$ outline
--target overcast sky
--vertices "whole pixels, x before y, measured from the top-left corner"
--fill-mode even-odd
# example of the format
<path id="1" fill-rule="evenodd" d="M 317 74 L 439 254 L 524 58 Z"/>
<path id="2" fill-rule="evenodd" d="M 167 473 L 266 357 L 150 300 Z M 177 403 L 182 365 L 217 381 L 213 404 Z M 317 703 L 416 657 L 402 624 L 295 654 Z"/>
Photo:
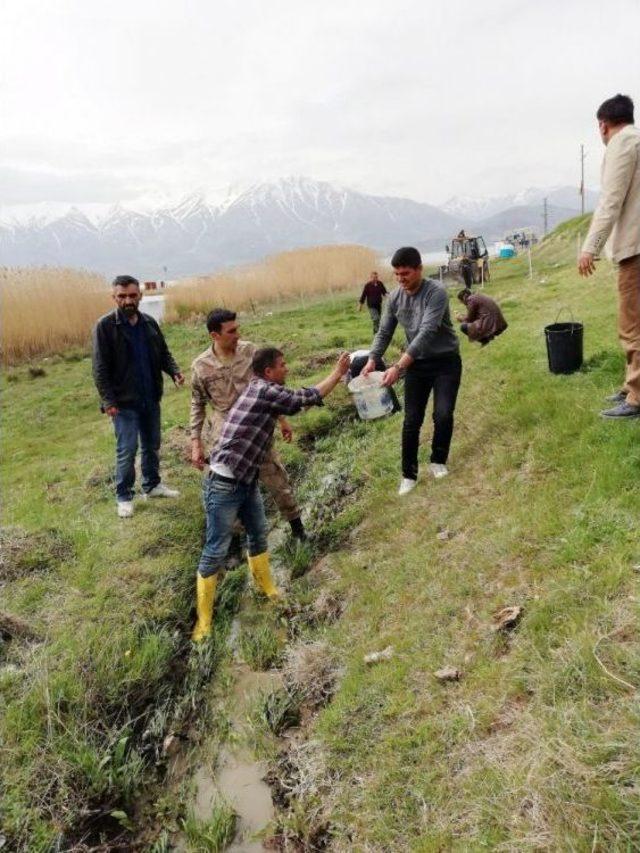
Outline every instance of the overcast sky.
<path id="1" fill-rule="evenodd" d="M 601 101 L 618 91 L 632 94 L 640 110 L 640 0 L 484 0 L 326 0 L 314 3 L 289 0 L 103 0 L 5 0 L 0 8 L 0 202 L 5 212 L 40 203 L 141 205 L 204 190 L 213 200 L 224 195 L 228 187 L 295 174 L 342 184 L 370 193 L 405 196 L 437 204 L 454 195 L 500 195 L 531 187 L 579 182 L 579 143 L 587 145 L 586 184 L 596 187 L 602 153 L 593 113 Z"/>

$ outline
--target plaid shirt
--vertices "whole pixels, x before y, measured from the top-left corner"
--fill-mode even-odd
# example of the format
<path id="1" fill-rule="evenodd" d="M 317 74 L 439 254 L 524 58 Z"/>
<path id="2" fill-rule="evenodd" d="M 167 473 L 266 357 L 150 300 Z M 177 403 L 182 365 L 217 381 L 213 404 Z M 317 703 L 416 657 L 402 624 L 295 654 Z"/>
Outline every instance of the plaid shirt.
<path id="1" fill-rule="evenodd" d="M 229 467 L 239 481 L 249 482 L 253 480 L 271 444 L 276 420 L 279 416 L 297 414 L 303 407 L 323 404 L 321 395 L 316 388 L 305 388 L 293 390 L 255 376 L 231 408 L 223 426 L 219 441 L 211 457 L 210 464 L 221 463 Z"/>

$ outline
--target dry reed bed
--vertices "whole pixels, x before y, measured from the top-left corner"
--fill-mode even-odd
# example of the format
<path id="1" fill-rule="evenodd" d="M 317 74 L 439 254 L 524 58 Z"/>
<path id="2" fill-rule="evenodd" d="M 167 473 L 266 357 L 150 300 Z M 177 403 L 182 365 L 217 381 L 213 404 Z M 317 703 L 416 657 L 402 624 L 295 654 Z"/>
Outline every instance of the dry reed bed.
<path id="1" fill-rule="evenodd" d="M 255 305 L 297 299 L 347 290 L 366 280 L 376 264 L 377 256 L 372 249 L 356 245 L 337 245 L 294 250 L 266 258 L 261 264 L 236 268 L 219 274 L 189 279 L 167 292 L 167 317 L 173 319 L 205 312 L 216 306 L 222 306 L 237 310 L 252 309 Z"/>
<path id="2" fill-rule="evenodd" d="M 43 268 L 0 268 L 1 343 L 0 352 L 3 364 L 11 364 L 39 355 L 58 352 L 72 346 L 86 344 L 92 327 L 98 317 L 110 309 L 111 301 L 110 289 L 104 277 L 98 274 L 74 269 L 41 267 Z"/>
<path id="3" fill-rule="evenodd" d="M 99 274 L 72 269 L 43 267 L 39 268 L 0 268 L 1 332 L 0 356 L 3 363 L 12 364 L 41 355 L 58 353 L 72 346 L 87 345 L 92 327 L 100 316 L 112 307 L 110 289 L 106 280 Z M 220 274 L 190 279 L 166 292 L 166 320 L 170 322 L 222 305 L 240 310 L 263 304 L 336 292 L 350 288 L 366 279 L 376 263 L 376 252 L 363 246 L 345 245 L 295 250 L 269 257 L 263 263 L 231 270 Z"/>

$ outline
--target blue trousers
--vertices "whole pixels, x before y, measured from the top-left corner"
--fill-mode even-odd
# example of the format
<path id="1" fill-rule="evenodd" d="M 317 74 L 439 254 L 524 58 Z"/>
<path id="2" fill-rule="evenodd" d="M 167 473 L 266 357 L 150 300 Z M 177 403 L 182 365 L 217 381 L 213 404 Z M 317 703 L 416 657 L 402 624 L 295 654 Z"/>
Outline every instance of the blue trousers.
<path id="1" fill-rule="evenodd" d="M 134 493 L 135 473 L 135 460 L 139 440 L 141 452 L 142 489 L 146 494 L 160 483 L 159 458 L 161 434 L 160 407 L 158 403 L 150 403 L 140 410 L 127 408 L 120 409 L 113 419 L 116 441 L 116 496 L 118 501 L 132 501 Z"/>
<path id="2" fill-rule="evenodd" d="M 256 479 L 250 484 L 221 477 L 210 472 L 205 478 L 203 488 L 203 500 L 206 517 L 206 538 L 199 562 L 198 571 L 203 578 L 214 575 L 223 568 L 230 544 L 236 519 L 240 520 L 246 530 L 248 554 L 252 557 L 267 551 L 267 522 L 262 498 Z"/>

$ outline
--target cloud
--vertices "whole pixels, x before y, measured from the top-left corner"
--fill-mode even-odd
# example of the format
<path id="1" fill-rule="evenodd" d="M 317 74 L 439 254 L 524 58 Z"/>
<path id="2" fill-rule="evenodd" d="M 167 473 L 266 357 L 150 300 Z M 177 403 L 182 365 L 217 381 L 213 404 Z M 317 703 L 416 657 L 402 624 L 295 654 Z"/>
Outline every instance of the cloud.
<path id="1" fill-rule="evenodd" d="M 91 172 L 57 173 L 41 170 L 32 170 L 0 166 L 0 197 L 5 206 L 46 202 L 63 202 L 71 204 L 78 204 L 98 202 L 103 203 L 112 203 L 134 199 L 140 195 L 142 185 L 134 182 L 129 178 L 118 178 L 111 174 Z"/>
<path id="2" fill-rule="evenodd" d="M 601 149 L 592 115 L 599 102 L 617 90 L 627 91 L 640 80 L 640 55 L 636 44 L 640 20 L 638 0 L 609 0 L 605 7 L 572 0 L 525 3 L 520 0 L 489 0 L 485 3 L 412 0 L 369 0 L 365 11 L 357 0 L 333 0 L 313 5 L 288 0 L 227 2 L 151 0 L 99 2 L 92 0 L 63 0 L 51 5 L 32 0 L 5 0 L 0 13 L 0 69 L 4 82 L 0 100 L 0 163 L 3 187 L 12 199 L 131 200 L 157 192 L 179 195 L 195 190 L 300 173 L 370 191 L 438 202 L 454 194 L 499 194 L 530 185 L 576 182 L 579 143 L 588 144 L 587 182 L 597 184 Z M 601 48 L 604 33 L 614 50 Z"/>

